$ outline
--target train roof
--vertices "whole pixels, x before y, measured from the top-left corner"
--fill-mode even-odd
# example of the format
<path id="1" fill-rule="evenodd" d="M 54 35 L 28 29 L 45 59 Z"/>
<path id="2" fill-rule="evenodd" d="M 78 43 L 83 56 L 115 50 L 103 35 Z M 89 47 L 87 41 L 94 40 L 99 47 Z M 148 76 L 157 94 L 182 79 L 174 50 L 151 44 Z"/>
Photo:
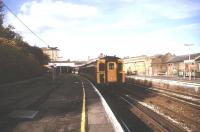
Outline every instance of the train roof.
<path id="1" fill-rule="evenodd" d="M 113 56 L 105 56 L 99 59 L 105 59 L 107 61 L 111 61 L 121 59 L 119 57 Z"/>
<path id="2" fill-rule="evenodd" d="M 100 59 L 105 59 L 105 61 L 116 61 L 121 58 L 114 56 L 103 56 L 105 57 L 97 58 L 96 58 L 87 62 L 88 63 L 84 64 L 81 66 L 79 67 L 91 67 L 95 66 L 96 61 Z"/>

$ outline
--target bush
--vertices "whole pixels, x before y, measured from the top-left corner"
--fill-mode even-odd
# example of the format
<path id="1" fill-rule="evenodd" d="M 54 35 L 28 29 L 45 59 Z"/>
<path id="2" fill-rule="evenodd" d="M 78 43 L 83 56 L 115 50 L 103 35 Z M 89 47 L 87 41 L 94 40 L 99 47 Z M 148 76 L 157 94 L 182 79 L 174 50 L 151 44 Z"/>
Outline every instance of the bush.
<path id="1" fill-rule="evenodd" d="M 18 47 L 14 41 L 10 41 L 5 39 L 0 39 L 0 83 L 2 83 L 20 80 L 35 77 L 40 75 L 45 72 L 44 71 L 43 64 L 37 60 L 34 55 L 30 51 L 23 49 L 25 48 Z"/>

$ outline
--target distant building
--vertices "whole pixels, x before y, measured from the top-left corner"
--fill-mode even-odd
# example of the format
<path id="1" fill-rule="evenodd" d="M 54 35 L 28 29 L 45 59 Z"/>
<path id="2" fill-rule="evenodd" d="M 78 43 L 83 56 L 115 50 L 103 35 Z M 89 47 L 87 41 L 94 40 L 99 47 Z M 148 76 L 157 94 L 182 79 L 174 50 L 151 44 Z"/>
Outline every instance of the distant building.
<path id="1" fill-rule="evenodd" d="M 152 71 L 152 75 L 167 75 L 167 66 L 166 62 L 173 57 L 172 56 L 170 53 L 166 53 L 165 55 L 156 55 L 151 57 L 152 61 L 151 62 Z"/>
<path id="2" fill-rule="evenodd" d="M 51 47 L 47 46 L 49 47 L 43 47 L 42 49 L 43 53 L 47 54 L 49 57 L 51 61 L 57 61 L 58 59 L 58 53 L 59 49 L 56 47 Z"/>
<path id="3" fill-rule="evenodd" d="M 128 58 L 124 58 L 124 69 L 126 74 L 146 75 L 152 76 L 152 75 L 156 76 L 157 75 L 166 75 L 167 71 L 167 66 L 166 62 L 173 56 L 169 53 L 168 53 L 164 55 L 147 56 L 145 55 L 133 57 Z"/>
<path id="4" fill-rule="evenodd" d="M 185 55 L 177 56 L 172 57 L 171 59 L 167 61 L 167 75 L 172 77 L 173 76 L 189 76 L 189 72 L 191 72 L 191 75 L 196 77 L 200 77 L 200 53 L 195 53 L 197 54 L 191 54 L 190 57 L 190 61 L 189 59 L 189 55 Z"/>
<path id="5" fill-rule="evenodd" d="M 123 59 L 124 63 L 124 69 L 126 74 L 133 74 L 144 75 L 148 70 L 147 71 L 148 64 L 147 64 L 149 59 L 150 58 L 145 55 L 141 55 L 143 56 L 138 56 L 134 57 L 126 58 Z"/>

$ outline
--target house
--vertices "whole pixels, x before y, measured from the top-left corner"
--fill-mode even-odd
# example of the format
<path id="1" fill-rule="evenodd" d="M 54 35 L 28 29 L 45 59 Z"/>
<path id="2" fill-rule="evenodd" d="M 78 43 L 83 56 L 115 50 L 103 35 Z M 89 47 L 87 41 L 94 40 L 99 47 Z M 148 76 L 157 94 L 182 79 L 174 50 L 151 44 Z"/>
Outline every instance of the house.
<path id="1" fill-rule="evenodd" d="M 154 55 L 152 58 L 151 66 L 152 68 L 152 75 L 167 75 L 167 66 L 166 62 L 173 57 L 172 56 L 170 53 L 166 53 L 165 55 Z"/>
<path id="2" fill-rule="evenodd" d="M 184 55 L 178 56 L 174 56 L 170 59 L 168 60 L 166 64 L 167 64 L 167 75 L 171 77 L 176 76 L 184 76 L 182 77 L 189 76 L 191 73 L 191 76 L 200 77 L 200 53 L 194 53 L 196 54 Z"/>
<path id="3" fill-rule="evenodd" d="M 51 61 L 57 61 L 58 59 L 58 53 L 59 49 L 57 47 L 53 47 L 47 46 L 49 47 L 43 47 L 42 49 L 43 53 L 48 55 Z"/>

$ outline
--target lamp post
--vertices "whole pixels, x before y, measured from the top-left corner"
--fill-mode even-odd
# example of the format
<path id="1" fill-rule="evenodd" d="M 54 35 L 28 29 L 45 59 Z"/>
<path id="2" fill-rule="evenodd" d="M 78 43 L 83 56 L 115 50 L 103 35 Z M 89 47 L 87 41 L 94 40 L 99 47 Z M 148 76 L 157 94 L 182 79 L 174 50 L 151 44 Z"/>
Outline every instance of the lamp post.
<path id="1" fill-rule="evenodd" d="M 63 57 L 58 57 L 60 60 L 60 68 L 59 66 L 60 70 L 60 76 L 62 73 L 61 62 L 61 58 Z"/>
<path id="2" fill-rule="evenodd" d="M 191 75 L 190 62 L 190 46 L 193 46 L 195 44 L 184 44 L 185 47 L 186 45 L 189 49 L 189 61 L 188 65 L 189 69 L 189 80 L 191 80 Z M 184 76 L 185 76 L 185 75 L 184 74 Z"/>
<path id="3" fill-rule="evenodd" d="M 56 64 L 54 64 L 53 53 L 52 46 L 51 48 L 48 44 L 48 47 L 51 53 L 50 58 L 51 61 L 53 65 L 52 66 L 52 79 L 54 82 L 55 78 L 55 70 Z"/>

